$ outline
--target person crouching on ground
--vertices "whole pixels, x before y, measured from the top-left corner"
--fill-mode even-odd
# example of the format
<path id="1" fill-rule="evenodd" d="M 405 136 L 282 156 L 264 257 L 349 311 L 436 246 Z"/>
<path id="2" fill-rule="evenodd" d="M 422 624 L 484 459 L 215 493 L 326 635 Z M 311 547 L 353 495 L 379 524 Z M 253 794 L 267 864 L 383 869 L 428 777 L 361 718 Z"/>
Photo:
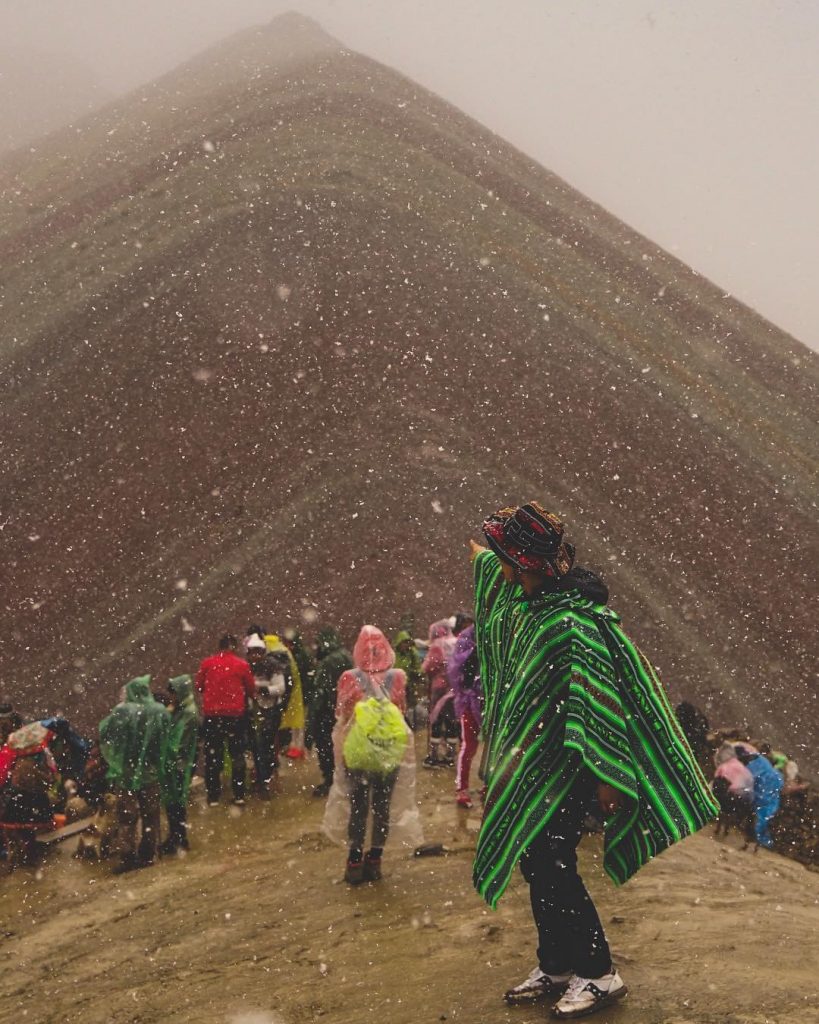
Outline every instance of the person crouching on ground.
<path id="1" fill-rule="evenodd" d="M 187 832 L 187 809 L 191 778 L 196 761 L 199 724 L 198 714 L 193 694 L 191 675 L 182 675 L 169 680 L 168 687 L 170 698 L 170 726 L 167 753 L 163 777 L 162 794 L 169 826 L 169 835 L 160 848 L 161 852 L 167 855 L 175 853 L 180 849 L 186 850 L 190 847 Z"/>
<path id="2" fill-rule="evenodd" d="M 339 679 L 334 733 L 335 767 L 334 780 L 325 814 L 323 829 L 332 839 L 338 839 L 345 810 L 349 851 L 344 878 L 351 885 L 380 880 L 383 850 L 393 822 L 400 820 L 402 828 L 401 841 L 417 846 L 422 840 L 414 796 L 414 755 L 409 728 L 404 718 L 406 681 L 404 673 L 393 668 L 395 655 L 384 634 L 374 626 L 364 625 L 352 650 L 354 668 L 343 673 Z M 371 845 L 365 857 L 364 848 L 370 810 L 372 814 Z M 393 799 L 399 777 L 401 781 L 401 800 L 395 804 Z"/>
<path id="3" fill-rule="evenodd" d="M 107 765 L 107 781 L 113 785 L 117 800 L 118 840 L 122 860 L 112 873 L 117 874 L 152 865 L 155 859 L 160 829 L 160 785 L 166 761 L 170 729 L 170 716 L 166 708 L 155 700 L 150 690 L 150 675 L 133 679 L 125 686 L 125 698 L 99 726 L 100 748 Z M 138 849 L 136 842 L 137 825 L 141 820 L 142 832 Z"/>
<path id="4" fill-rule="evenodd" d="M 714 818 L 718 810 L 653 668 L 619 627 L 619 617 L 605 606 L 607 589 L 594 574 L 573 567 L 575 549 L 564 540 L 562 522 L 533 501 L 519 508 L 502 508 L 482 524 L 491 551 L 472 543 L 476 594 L 476 636 L 483 689 L 486 800 L 473 869 L 474 885 L 491 907 L 497 906 L 518 861 L 530 888 L 531 905 L 539 940 L 538 964 L 526 980 L 505 994 L 509 1004 L 557 997 L 553 1015 L 566 1019 L 586 1015 L 624 996 L 627 989 L 614 966 L 599 916 L 577 870 L 577 850 L 588 805 L 596 798 L 605 817 L 604 868 L 621 885 L 653 856 Z"/>

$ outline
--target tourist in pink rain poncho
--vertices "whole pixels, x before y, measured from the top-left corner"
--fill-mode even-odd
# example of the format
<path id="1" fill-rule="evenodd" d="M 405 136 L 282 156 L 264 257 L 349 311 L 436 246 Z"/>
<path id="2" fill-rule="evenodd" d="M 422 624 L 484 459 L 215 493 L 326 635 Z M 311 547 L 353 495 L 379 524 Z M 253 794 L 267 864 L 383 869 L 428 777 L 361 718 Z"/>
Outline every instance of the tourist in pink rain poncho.
<path id="1" fill-rule="evenodd" d="M 406 710 L 406 677 L 402 671 L 394 668 L 395 654 L 383 633 L 373 625 L 362 628 L 353 650 L 354 668 L 343 673 L 337 682 L 336 723 L 333 733 L 335 771 L 322 829 L 336 842 L 348 842 L 349 852 L 344 879 L 350 884 L 380 880 L 382 852 L 388 836 L 413 850 L 423 842 L 415 793 L 415 764 L 412 735 L 403 717 Z M 364 856 L 368 818 L 372 814 L 371 846 Z"/>
<path id="2" fill-rule="evenodd" d="M 447 675 L 447 666 L 455 648 L 456 640 L 448 620 L 440 620 L 429 626 L 429 648 L 422 667 L 428 679 L 430 738 L 428 755 L 425 761 L 427 768 L 451 765 L 454 760 L 454 745 L 450 741 L 458 737 L 460 730 L 454 708 L 452 692 Z"/>

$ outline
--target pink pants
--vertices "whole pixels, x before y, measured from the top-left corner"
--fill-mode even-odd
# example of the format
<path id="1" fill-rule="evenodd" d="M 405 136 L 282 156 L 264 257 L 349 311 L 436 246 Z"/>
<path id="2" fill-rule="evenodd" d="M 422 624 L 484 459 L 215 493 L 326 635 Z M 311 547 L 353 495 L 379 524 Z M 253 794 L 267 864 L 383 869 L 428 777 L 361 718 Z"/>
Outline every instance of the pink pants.
<path id="1" fill-rule="evenodd" d="M 472 761 L 478 746 L 479 726 L 471 713 L 465 712 L 460 718 L 462 740 L 457 760 L 456 775 L 456 791 L 469 789 L 469 778 Z"/>

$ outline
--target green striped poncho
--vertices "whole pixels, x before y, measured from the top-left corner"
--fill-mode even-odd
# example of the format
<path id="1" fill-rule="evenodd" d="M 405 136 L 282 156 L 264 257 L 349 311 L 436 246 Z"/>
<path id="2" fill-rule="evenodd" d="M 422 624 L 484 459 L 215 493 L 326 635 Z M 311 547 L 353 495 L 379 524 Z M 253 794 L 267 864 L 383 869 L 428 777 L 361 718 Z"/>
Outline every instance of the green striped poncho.
<path id="1" fill-rule="evenodd" d="M 555 813 L 584 767 L 626 795 L 621 809 L 605 822 L 604 867 L 615 883 L 622 884 L 652 857 L 713 819 L 718 810 L 682 732 L 654 669 L 621 630 L 616 613 L 582 598 L 576 589 L 527 598 L 521 588 L 504 583 L 499 559 L 487 550 L 475 559 L 476 633 L 486 705 L 484 717 L 486 804 L 476 852 L 473 879 L 478 892 L 494 908 L 508 885 L 518 859 Z"/>

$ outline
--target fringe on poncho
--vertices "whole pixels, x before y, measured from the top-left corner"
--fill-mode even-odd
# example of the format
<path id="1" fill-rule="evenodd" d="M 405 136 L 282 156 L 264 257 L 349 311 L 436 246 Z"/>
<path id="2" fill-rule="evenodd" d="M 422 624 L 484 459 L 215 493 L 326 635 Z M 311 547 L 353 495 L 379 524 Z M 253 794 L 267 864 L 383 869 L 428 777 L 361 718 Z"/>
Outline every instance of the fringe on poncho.
<path id="1" fill-rule="evenodd" d="M 713 819 L 718 809 L 673 712 L 656 672 L 618 625 L 619 617 L 607 608 L 583 599 L 577 590 L 540 595 L 528 601 L 521 588 L 504 583 L 499 559 L 487 550 L 475 559 L 476 631 L 485 698 L 484 720 L 486 804 L 475 857 L 473 880 L 480 895 L 494 908 L 508 885 L 517 861 L 552 817 L 584 768 L 625 794 L 624 807 L 605 822 L 604 867 L 615 883 L 622 884 L 651 858 Z"/>

